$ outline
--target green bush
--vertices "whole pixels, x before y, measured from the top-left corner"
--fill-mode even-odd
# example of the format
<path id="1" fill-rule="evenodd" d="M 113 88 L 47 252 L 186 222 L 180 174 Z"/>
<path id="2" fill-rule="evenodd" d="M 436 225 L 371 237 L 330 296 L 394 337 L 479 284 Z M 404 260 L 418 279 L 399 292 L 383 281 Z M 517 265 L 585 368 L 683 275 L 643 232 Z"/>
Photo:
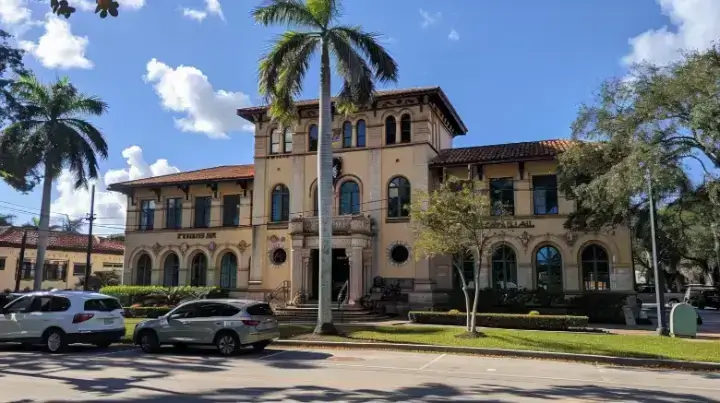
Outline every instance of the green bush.
<path id="1" fill-rule="evenodd" d="M 126 318 L 157 318 L 168 313 L 172 308 L 168 307 L 124 307 L 125 315 Z"/>
<path id="2" fill-rule="evenodd" d="M 514 314 L 501 314 L 483 313 L 476 315 L 477 326 L 482 327 L 533 330 L 554 330 L 558 331 L 581 328 L 586 328 L 588 324 L 588 316 L 540 315 Z M 423 324 L 458 325 L 465 326 L 467 317 L 465 313 L 434 312 L 418 311 L 411 311 L 409 314 L 409 322 Z"/>
<path id="3" fill-rule="evenodd" d="M 122 304 L 128 306 L 136 304 L 140 304 L 145 306 L 158 305 L 174 305 L 185 299 L 206 298 L 224 298 L 228 296 L 227 291 L 217 287 L 204 287 L 182 286 L 175 287 L 153 286 L 123 285 L 118 286 L 109 286 L 101 288 L 98 292 L 118 298 Z"/>

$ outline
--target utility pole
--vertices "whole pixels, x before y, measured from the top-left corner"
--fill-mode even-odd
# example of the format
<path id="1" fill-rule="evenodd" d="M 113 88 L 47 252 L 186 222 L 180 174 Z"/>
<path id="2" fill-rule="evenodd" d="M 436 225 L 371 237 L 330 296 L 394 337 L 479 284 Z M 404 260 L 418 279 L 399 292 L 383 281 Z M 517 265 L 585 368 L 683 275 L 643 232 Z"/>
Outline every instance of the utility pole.
<path id="1" fill-rule="evenodd" d="M 668 330 L 665 315 L 664 290 L 664 284 L 663 277 L 660 273 L 658 268 L 656 239 L 655 228 L 655 204 L 653 196 L 652 178 L 649 167 L 647 167 L 648 185 L 648 191 L 650 218 L 651 232 L 652 259 L 655 284 L 655 288 L 658 322 L 657 331 L 658 335 L 668 335 Z"/>
<path id="2" fill-rule="evenodd" d="M 85 273 L 85 278 L 83 284 L 83 288 L 86 292 L 90 289 L 89 282 L 90 284 L 91 268 L 91 261 L 93 242 L 93 223 L 96 218 L 94 212 L 94 207 L 95 185 L 93 185 L 91 189 L 91 201 L 90 212 L 86 219 L 89 221 L 87 251 Z"/>
<path id="3" fill-rule="evenodd" d="M 25 253 L 27 238 L 27 230 L 24 230 L 22 239 L 21 243 L 21 247 L 17 266 L 14 292 L 20 292 L 20 283 L 22 278 L 24 266 L 24 261 Z"/>

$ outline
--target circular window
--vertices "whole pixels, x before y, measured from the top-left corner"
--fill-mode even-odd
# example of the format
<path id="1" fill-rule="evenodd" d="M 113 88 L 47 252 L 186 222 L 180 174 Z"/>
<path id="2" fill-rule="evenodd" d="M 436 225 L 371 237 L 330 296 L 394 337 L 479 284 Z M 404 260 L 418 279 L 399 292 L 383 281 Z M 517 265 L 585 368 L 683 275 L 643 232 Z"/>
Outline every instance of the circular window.
<path id="1" fill-rule="evenodd" d="M 390 257 L 396 264 L 400 264 L 404 263 L 408 260 L 409 256 L 409 251 L 407 247 L 403 245 L 394 245 L 390 252 Z"/>
<path id="2" fill-rule="evenodd" d="M 274 249 L 271 253 L 271 259 L 273 264 L 277 265 L 281 265 L 286 262 L 287 256 L 287 254 L 285 250 L 281 248 L 277 248 L 279 249 Z"/>

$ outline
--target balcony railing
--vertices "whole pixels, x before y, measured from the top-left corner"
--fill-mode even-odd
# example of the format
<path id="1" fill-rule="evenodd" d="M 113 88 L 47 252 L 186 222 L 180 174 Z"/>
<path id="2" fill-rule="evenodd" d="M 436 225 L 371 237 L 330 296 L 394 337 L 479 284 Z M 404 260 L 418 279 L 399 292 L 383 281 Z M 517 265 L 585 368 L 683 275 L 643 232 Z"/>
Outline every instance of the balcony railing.
<path id="1" fill-rule="evenodd" d="M 336 216 L 332 218 L 332 233 L 338 235 L 361 234 L 369 235 L 373 232 L 372 218 L 361 214 L 356 215 Z M 290 231 L 291 235 L 308 234 L 317 234 L 319 231 L 319 222 L 318 217 L 299 217 L 291 220 L 290 225 Z"/>

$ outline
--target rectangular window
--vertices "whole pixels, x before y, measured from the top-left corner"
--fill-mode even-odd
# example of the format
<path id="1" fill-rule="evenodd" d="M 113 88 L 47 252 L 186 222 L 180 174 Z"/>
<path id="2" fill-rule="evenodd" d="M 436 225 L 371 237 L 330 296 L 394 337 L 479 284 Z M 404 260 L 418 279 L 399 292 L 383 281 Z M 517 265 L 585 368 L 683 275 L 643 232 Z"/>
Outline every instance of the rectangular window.
<path id="1" fill-rule="evenodd" d="M 73 266 L 73 276 L 84 276 L 85 274 L 86 268 L 86 264 L 82 263 L 74 263 Z"/>
<path id="2" fill-rule="evenodd" d="M 285 129 L 284 136 L 284 153 L 292 153 L 294 131 L 290 129 Z"/>
<path id="3" fill-rule="evenodd" d="M 66 273 L 65 269 L 67 266 L 67 262 L 50 261 L 45 263 L 43 270 L 43 281 L 64 281 L 66 277 Z"/>
<path id="4" fill-rule="evenodd" d="M 196 197 L 195 200 L 194 223 L 194 228 L 206 228 L 210 226 L 211 196 L 205 196 L 203 197 Z"/>
<path id="5" fill-rule="evenodd" d="M 6 258 L 4 257 L 0 257 L 0 270 L 5 270 L 6 262 Z"/>
<path id="6" fill-rule="evenodd" d="M 115 263 L 107 262 L 103 262 L 103 268 L 106 269 L 119 269 L 123 268 L 124 265 L 121 263 Z"/>
<path id="7" fill-rule="evenodd" d="M 549 215 L 558 214 L 558 203 L 557 180 L 555 175 L 543 175 L 541 176 L 533 176 L 532 181 L 534 205 L 534 215 Z"/>
<path id="8" fill-rule="evenodd" d="M 22 270 L 22 279 L 25 280 L 29 280 L 33 278 L 33 276 L 34 262 L 25 260 L 23 263 Z"/>
<path id="9" fill-rule="evenodd" d="M 181 198 L 170 198 L 166 200 L 166 229 L 180 229 L 182 221 L 182 203 Z"/>
<path id="10" fill-rule="evenodd" d="M 223 199 L 223 226 L 229 227 L 232 226 L 239 226 L 239 217 L 240 195 L 225 195 Z"/>
<path id="11" fill-rule="evenodd" d="M 281 151 L 281 144 L 280 133 L 279 129 L 273 129 L 271 133 L 271 146 L 270 153 L 273 154 L 279 154 Z"/>
<path id="12" fill-rule="evenodd" d="M 139 228 L 141 231 L 152 230 L 154 226 L 155 200 L 142 200 L 141 203 L 140 219 Z"/>
<path id="13" fill-rule="evenodd" d="M 490 180 L 490 190 L 491 214 L 496 216 L 505 215 L 514 215 L 514 187 L 512 178 L 498 178 Z"/>

